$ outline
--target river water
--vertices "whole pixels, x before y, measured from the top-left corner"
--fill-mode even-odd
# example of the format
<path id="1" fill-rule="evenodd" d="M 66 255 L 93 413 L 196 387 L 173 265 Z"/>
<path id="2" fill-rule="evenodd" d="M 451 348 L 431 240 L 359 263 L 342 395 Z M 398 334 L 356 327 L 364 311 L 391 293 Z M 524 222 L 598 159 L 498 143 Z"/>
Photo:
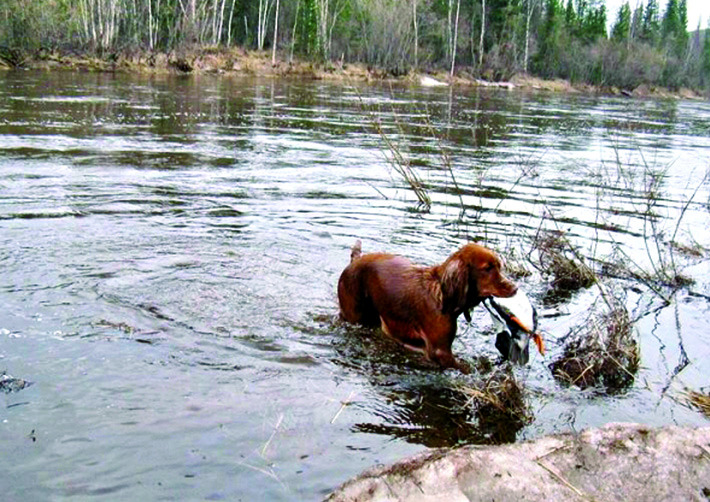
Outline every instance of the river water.
<path id="1" fill-rule="evenodd" d="M 523 440 L 619 420 L 651 424 L 707 425 L 707 418 L 684 402 L 684 389 L 707 390 L 710 365 L 708 233 L 710 145 L 710 104 L 477 89 L 430 89 L 289 80 L 64 73 L 4 72 L 0 82 L 0 371 L 33 384 L 17 392 L 0 393 L 0 480 L 5 500 L 316 500 L 359 471 L 432 447 Z M 466 241 L 479 240 L 507 256 L 526 256 L 540 228 L 559 229 L 591 261 L 614 254 L 646 271 L 673 257 L 673 265 L 695 281 L 665 305 L 641 283 L 618 281 L 635 316 L 642 361 L 633 386 L 612 395 L 560 385 L 547 366 L 562 349 L 563 336 L 582 321 L 597 293 L 588 289 L 561 301 L 545 301 L 550 278 L 536 270 L 519 282 L 538 306 L 549 352 L 515 373 L 524 386 L 533 421 L 501 435 L 481 417 L 451 402 L 464 375 L 434 370 L 370 332 L 338 322 L 336 284 L 355 239 L 362 239 L 364 251 L 387 250 L 428 265 L 439 262 Z M 462 323 L 454 349 L 460 357 L 497 359 L 487 313 L 475 310 L 473 325 Z M 391 164 L 388 143 L 413 166 L 433 203 L 427 212 Z"/>

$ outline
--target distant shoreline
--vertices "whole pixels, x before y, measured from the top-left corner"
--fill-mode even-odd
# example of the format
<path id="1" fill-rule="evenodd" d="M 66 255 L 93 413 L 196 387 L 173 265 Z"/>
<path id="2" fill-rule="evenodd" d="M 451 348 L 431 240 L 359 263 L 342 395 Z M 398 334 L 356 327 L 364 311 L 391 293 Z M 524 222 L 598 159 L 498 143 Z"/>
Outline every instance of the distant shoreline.
<path id="1" fill-rule="evenodd" d="M 633 89 L 620 89 L 616 87 L 600 87 L 587 84 L 573 84 L 563 79 L 547 80 L 519 73 L 506 82 L 490 82 L 474 77 L 463 67 L 457 70 L 453 78 L 445 71 L 422 72 L 411 72 L 405 75 L 394 76 L 381 69 L 369 68 L 360 63 L 318 63 L 298 60 L 286 61 L 282 53 L 273 65 L 270 53 L 237 49 L 204 49 L 191 51 L 166 53 L 154 52 L 136 52 L 103 56 L 44 52 L 23 61 L 17 67 L 38 70 L 69 70 L 89 72 L 139 73 L 144 74 L 205 74 L 238 76 L 297 77 L 319 80 L 364 82 L 386 82 L 425 86 L 435 85 L 461 87 L 471 86 L 543 91 L 608 95 L 624 95 L 628 97 L 674 99 L 710 99 L 710 95 L 684 88 L 674 91 L 665 88 L 643 84 Z M 0 60 L 0 69 L 11 69 L 10 65 Z"/>

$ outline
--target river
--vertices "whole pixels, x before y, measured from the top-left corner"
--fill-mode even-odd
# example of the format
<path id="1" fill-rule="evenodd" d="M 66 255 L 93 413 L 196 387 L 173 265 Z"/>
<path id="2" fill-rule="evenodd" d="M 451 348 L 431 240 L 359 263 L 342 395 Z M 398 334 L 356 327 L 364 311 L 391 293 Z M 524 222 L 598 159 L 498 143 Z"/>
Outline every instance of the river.
<path id="1" fill-rule="evenodd" d="M 33 383 L 18 392 L 0 393 L 0 482 L 4 500 L 316 500 L 359 471 L 433 447 L 521 440 L 618 421 L 706 426 L 708 419 L 684 401 L 685 388 L 708 392 L 710 366 L 709 190 L 706 173 L 710 166 L 710 103 L 697 101 L 636 99 L 469 88 L 445 89 L 214 76 L 140 76 L 84 73 L 6 71 L 0 79 L 0 372 Z M 338 321 L 336 283 L 357 238 L 365 251 L 394 251 L 426 265 L 438 263 L 465 242 L 476 239 L 508 256 L 527 256 L 539 228 L 559 229 L 589 261 L 614 254 L 646 271 L 669 259 L 695 282 L 674 294 L 666 306 L 643 284 L 608 278 L 627 293 L 627 306 L 635 316 L 642 362 L 632 386 L 612 395 L 559 384 L 547 365 L 562 349 L 563 336 L 582 321 L 596 294 L 593 288 L 553 302 L 545 300 L 550 278 L 536 269 L 519 283 L 538 306 L 549 353 L 514 371 L 523 384 L 533 420 L 502 435 L 458 401 L 454 388 L 468 377 L 433 369 L 369 332 Z M 462 318 L 454 352 L 463 358 L 498 358 L 487 312 L 477 309 L 470 327 Z M 388 160 L 394 151 L 408 161 L 423 182 L 432 205 L 427 211 Z"/>

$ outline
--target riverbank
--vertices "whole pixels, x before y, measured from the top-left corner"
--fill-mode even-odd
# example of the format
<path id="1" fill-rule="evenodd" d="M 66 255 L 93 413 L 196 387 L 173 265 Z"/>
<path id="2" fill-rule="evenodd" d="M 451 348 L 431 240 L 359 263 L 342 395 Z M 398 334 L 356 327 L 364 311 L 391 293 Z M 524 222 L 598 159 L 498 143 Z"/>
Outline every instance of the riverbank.
<path id="1" fill-rule="evenodd" d="M 641 98 L 646 97 L 669 99 L 706 99 L 710 97 L 690 89 L 682 88 L 676 91 L 644 84 L 632 89 L 624 89 L 573 83 L 563 79 L 547 80 L 520 73 L 506 82 L 493 82 L 479 79 L 462 67 L 453 78 L 445 71 L 411 72 L 406 75 L 395 76 L 386 71 L 356 63 L 321 63 L 293 60 L 282 54 L 272 63 L 271 53 L 236 49 L 205 49 L 188 52 L 161 53 L 157 52 L 114 53 L 101 57 L 88 55 L 66 54 L 46 51 L 38 53 L 32 57 L 10 63 L 0 57 L 0 68 L 9 69 L 13 66 L 39 70 L 68 70 L 94 72 L 122 72 L 156 74 L 189 74 L 248 75 L 270 77 L 294 77 L 321 80 L 381 82 L 430 86 L 439 85 L 491 87 L 554 92 L 618 95 Z"/>
<path id="2" fill-rule="evenodd" d="M 634 424 L 611 424 L 599 429 L 591 429 L 578 434 L 556 434 L 528 442 L 499 446 L 468 446 L 457 449 L 429 451 L 390 466 L 374 468 L 347 482 L 327 498 L 329 502 L 406 501 L 515 501 L 522 500 L 551 502 L 560 501 L 622 500 L 630 502 L 655 500 L 674 501 L 704 500 L 710 497 L 710 428 L 667 427 L 656 429 Z"/>

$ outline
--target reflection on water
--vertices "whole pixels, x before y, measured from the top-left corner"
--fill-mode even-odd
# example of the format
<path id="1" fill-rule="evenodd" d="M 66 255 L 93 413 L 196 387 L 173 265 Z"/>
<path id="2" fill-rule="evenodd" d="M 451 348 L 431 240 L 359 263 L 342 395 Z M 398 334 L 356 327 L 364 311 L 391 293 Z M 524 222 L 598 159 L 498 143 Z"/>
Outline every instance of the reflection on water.
<path id="1" fill-rule="evenodd" d="M 710 106 L 706 103 L 455 89 L 384 88 L 311 82 L 207 77 L 135 77 L 99 74 L 8 72 L 0 74 L 0 268 L 0 371 L 35 384 L 0 397 L 0 439 L 10 453 L 0 463 L 10 499 L 87 498 L 154 500 L 159 498 L 292 500 L 317 498 L 361 469 L 430 447 L 515 441 L 549 432 L 633 420 L 654 424 L 700 424 L 704 418 L 673 399 L 677 388 L 704 386 L 710 343 L 705 327 L 710 294 L 706 267 L 708 188 L 703 180 L 710 158 Z M 355 239 L 362 239 L 364 251 L 387 250 L 426 264 L 438 263 L 464 242 L 477 239 L 524 263 L 539 230 L 560 230 L 592 264 L 623 250 L 623 259 L 644 270 L 660 263 L 672 241 L 700 251 L 700 257 L 676 251 L 673 260 L 697 282 L 665 308 L 642 284 L 624 284 L 640 338 L 642 368 L 632 389 L 610 399 L 558 385 L 538 355 L 527 368 L 515 369 L 531 420 L 501 416 L 471 403 L 463 388 L 476 388 L 496 367 L 494 338 L 486 313 L 475 311 L 472 325 L 461 324 L 454 350 L 459 356 L 484 365 L 475 377 L 441 372 L 372 333 L 338 323 L 335 285 Z M 561 338 L 580 321 L 597 294 L 587 289 L 545 305 L 548 277 L 533 268 L 519 283 L 539 305 L 551 358 L 562 351 Z M 433 203 L 429 212 L 421 211 L 412 192 L 391 167 L 375 121 L 420 176 Z"/>

